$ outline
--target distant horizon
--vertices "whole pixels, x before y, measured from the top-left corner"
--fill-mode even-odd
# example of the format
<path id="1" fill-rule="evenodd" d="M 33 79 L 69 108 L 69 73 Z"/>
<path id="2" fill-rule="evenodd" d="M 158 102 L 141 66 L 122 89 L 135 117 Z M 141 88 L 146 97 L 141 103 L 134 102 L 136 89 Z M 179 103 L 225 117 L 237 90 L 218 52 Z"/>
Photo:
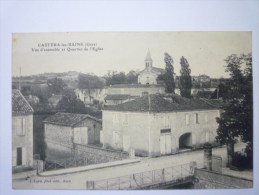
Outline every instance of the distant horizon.
<path id="1" fill-rule="evenodd" d="M 70 72 L 75 72 L 81 74 L 92 74 L 99 77 L 103 77 L 106 75 L 96 75 L 95 73 L 89 72 L 85 73 L 73 70 L 68 70 L 70 71 L 60 72 L 47 72 L 35 74 L 29 75 L 21 75 L 21 76 L 22 77 L 26 77 L 35 76 L 47 74 L 62 74 Z M 192 75 L 192 74 L 189 76 L 197 76 L 206 75 L 213 79 L 222 79 L 220 78 L 226 79 L 230 77 L 212 77 L 206 74 Z M 126 74 L 129 72 L 118 71 L 116 72 L 118 73 L 122 72 Z M 18 75 L 14 76 L 12 76 L 12 78 L 17 77 L 17 78 L 21 77 Z M 129 70 L 132 71 L 138 71 L 136 70 Z M 176 74 L 176 76 L 181 76 L 177 74 Z M 116 71 L 117 70 L 110 70 L 112 71 Z"/>

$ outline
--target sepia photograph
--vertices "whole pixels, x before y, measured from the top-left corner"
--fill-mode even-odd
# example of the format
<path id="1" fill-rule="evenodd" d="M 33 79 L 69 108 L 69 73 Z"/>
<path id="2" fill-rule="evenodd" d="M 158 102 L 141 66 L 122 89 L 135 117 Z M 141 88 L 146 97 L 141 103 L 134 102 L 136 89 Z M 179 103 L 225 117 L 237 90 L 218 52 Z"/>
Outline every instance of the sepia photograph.
<path id="1" fill-rule="evenodd" d="M 12 189 L 43 190 L 165 190 L 188 189 L 240 189 L 253 188 L 253 145 L 253 84 L 252 31 L 119 31 L 103 32 L 62 32 L 12 33 L 12 76 L 11 80 L 12 128 Z"/>

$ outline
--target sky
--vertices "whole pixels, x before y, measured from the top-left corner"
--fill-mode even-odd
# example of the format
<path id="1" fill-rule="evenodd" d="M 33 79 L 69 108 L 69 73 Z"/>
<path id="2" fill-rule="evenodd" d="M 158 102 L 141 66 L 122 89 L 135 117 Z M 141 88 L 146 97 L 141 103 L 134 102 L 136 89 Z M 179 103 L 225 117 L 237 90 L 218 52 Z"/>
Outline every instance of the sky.
<path id="1" fill-rule="evenodd" d="M 153 66 L 161 68 L 165 68 L 164 57 L 166 51 L 173 58 L 174 62 L 175 73 L 180 76 L 180 58 L 183 56 L 188 60 L 191 71 L 191 75 L 195 76 L 201 74 L 205 74 L 213 78 L 228 77 L 228 73 L 225 72 L 225 61 L 226 57 L 232 54 L 240 54 L 252 52 L 252 32 L 237 32 L 233 31 L 229 32 L 168 32 L 164 32 L 82 32 L 78 33 L 74 32 L 66 33 L 15 33 L 12 37 L 12 54 L 13 76 L 19 76 L 21 68 L 21 76 L 38 74 L 48 72 L 57 72 L 76 71 L 84 73 L 93 73 L 99 76 L 103 76 L 110 70 L 127 72 L 131 70 L 142 70 L 145 66 L 145 60 L 148 50 L 150 50 Z"/>

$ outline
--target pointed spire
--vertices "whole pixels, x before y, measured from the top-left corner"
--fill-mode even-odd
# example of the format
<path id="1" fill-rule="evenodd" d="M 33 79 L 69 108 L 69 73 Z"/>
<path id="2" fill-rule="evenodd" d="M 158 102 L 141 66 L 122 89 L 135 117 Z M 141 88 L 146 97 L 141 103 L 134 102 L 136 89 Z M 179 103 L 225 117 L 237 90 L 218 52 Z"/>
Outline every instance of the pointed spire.
<path id="1" fill-rule="evenodd" d="M 148 48 L 148 50 L 145 61 L 152 61 L 151 54 L 150 55 L 150 50 Z"/>

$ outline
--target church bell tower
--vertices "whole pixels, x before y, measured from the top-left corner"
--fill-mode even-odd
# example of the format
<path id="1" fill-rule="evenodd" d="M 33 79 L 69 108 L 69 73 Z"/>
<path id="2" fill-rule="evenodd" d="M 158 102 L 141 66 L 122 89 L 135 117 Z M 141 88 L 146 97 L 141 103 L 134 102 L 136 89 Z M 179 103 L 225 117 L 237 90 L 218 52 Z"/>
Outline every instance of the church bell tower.
<path id="1" fill-rule="evenodd" d="M 148 50 L 145 61 L 146 69 L 151 70 L 152 66 L 152 61 L 150 53 L 150 51 Z"/>

